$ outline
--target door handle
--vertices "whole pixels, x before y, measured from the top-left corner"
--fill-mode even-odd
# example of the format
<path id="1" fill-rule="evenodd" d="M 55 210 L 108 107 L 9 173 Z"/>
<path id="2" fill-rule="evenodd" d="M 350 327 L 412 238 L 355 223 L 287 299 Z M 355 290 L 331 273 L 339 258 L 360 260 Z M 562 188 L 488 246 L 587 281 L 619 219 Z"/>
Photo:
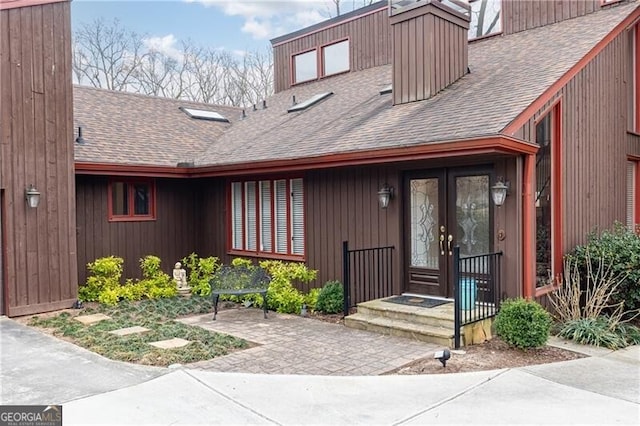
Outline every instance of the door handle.
<path id="1" fill-rule="evenodd" d="M 447 239 L 448 251 L 449 256 L 453 255 L 452 254 L 451 243 L 453 240 L 453 236 L 450 234 L 449 234 Z"/>
<path id="2" fill-rule="evenodd" d="M 443 243 L 445 238 L 443 234 L 441 234 L 439 238 L 439 242 L 440 246 L 441 255 L 445 255 L 444 246 L 444 244 Z"/>

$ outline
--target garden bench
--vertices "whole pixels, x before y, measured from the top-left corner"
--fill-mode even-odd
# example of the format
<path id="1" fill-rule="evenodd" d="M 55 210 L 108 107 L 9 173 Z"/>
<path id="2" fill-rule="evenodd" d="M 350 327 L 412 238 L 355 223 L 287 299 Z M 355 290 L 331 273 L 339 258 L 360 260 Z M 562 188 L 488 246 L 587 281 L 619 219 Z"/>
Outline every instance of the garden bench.
<path id="1" fill-rule="evenodd" d="M 242 266 L 237 267 L 227 266 L 223 266 L 209 282 L 214 306 L 214 313 L 213 320 L 216 320 L 217 311 L 217 307 L 220 295 L 225 294 L 230 295 L 261 294 L 263 300 L 264 318 L 267 319 L 267 291 L 271 278 L 262 267 L 249 268 Z"/>

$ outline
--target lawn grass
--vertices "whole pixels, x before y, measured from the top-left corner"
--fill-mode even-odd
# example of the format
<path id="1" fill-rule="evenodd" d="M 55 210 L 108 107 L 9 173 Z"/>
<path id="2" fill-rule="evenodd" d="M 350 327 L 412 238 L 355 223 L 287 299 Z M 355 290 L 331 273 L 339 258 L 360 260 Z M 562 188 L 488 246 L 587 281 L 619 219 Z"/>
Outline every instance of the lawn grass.
<path id="1" fill-rule="evenodd" d="M 178 317 L 212 312 L 211 299 L 195 296 L 188 298 L 180 298 L 145 300 L 137 302 L 120 302 L 117 306 L 109 307 L 100 305 L 78 311 L 78 315 L 86 315 L 100 313 L 110 316 L 111 320 L 106 320 L 87 326 L 74 319 L 75 315 L 65 312 L 52 317 L 42 318 L 35 316 L 30 319 L 28 325 L 48 329 L 56 336 L 64 338 L 80 346 L 111 359 L 147 365 L 166 366 L 177 363 L 184 364 L 214 358 L 250 346 L 246 341 L 230 336 L 209 331 L 196 326 L 191 326 L 175 321 Z M 158 349 L 147 343 L 172 338 L 181 338 L 192 342 L 185 347 L 172 349 Z M 123 336 L 117 336 L 108 332 L 131 326 L 142 326 L 151 330 L 146 333 Z"/>

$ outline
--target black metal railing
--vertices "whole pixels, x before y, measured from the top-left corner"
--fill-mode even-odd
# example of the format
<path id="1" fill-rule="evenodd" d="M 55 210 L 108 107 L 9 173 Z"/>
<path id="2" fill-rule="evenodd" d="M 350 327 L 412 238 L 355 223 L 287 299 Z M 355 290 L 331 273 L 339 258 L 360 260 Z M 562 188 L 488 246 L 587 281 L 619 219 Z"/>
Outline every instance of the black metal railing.
<path id="1" fill-rule="evenodd" d="M 350 308 L 361 302 L 391 296 L 392 292 L 393 272 L 393 246 L 349 250 L 348 241 L 343 241 L 343 275 L 344 297 L 344 315 L 348 316 Z"/>
<path id="2" fill-rule="evenodd" d="M 493 317 L 497 314 L 501 300 L 500 278 L 502 251 L 460 258 L 460 249 L 457 245 L 453 251 L 453 262 L 454 268 L 453 275 L 455 308 L 454 313 L 454 343 L 457 350 L 460 346 L 460 330 L 462 326 Z"/>

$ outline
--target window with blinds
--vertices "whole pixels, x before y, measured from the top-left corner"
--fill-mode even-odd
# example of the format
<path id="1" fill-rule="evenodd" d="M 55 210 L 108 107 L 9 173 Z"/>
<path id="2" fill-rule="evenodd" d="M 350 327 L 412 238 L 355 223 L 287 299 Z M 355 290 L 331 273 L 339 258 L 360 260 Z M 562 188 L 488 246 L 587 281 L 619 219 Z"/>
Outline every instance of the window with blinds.
<path id="1" fill-rule="evenodd" d="M 229 217 L 231 245 L 232 250 L 263 254 L 293 256 L 304 256 L 305 252 L 304 217 L 304 190 L 302 178 L 290 179 L 232 182 L 230 189 L 230 213 Z"/>
<path id="2" fill-rule="evenodd" d="M 636 176 L 637 162 L 633 161 L 627 161 L 627 181 L 626 204 L 626 221 L 628 228 L 634 230 L 639 218 L 636 218 L 636 205 L 637 199 Z"/>

